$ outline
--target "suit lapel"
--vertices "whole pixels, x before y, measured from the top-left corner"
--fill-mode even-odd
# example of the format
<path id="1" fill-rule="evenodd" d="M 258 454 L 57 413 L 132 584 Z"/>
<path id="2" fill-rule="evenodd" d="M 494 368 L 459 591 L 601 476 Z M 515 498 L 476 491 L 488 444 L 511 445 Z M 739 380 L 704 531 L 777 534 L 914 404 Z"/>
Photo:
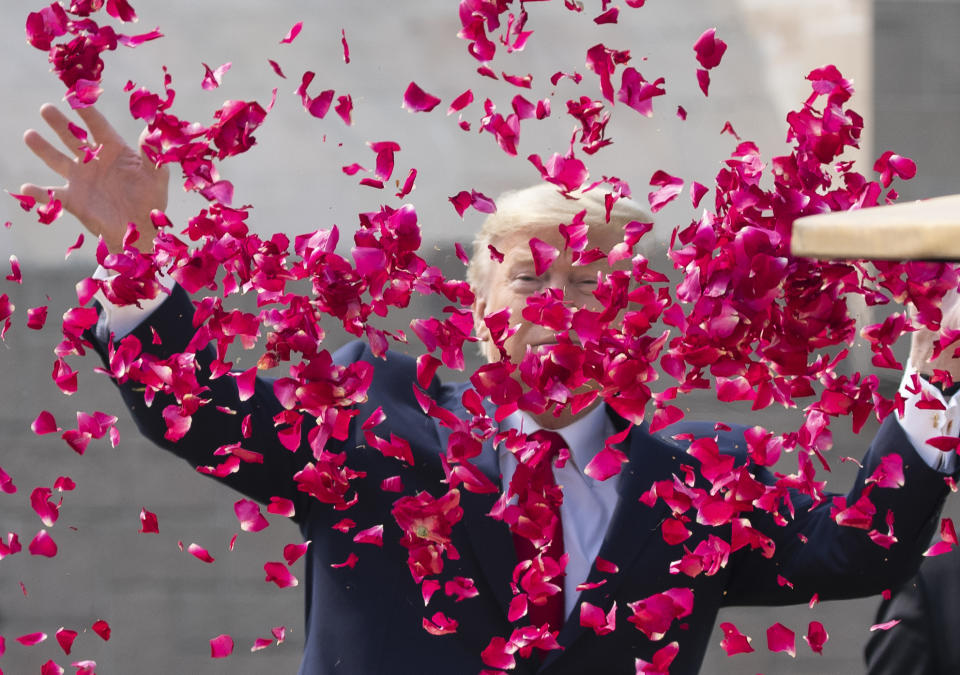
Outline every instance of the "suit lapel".
<path id="1" fill-rule="evenodd" d="M 461 533 L 468 542 L 477 560 L 480 573 L 486 580 L 503 612 L 505 621 L 512 596 L 509 585 L 516 562 L 512 537 L 504 523 L 487 516 L 500 494 L 477 494 L 461 489 L 461 506 L 464 512 Z M 484 443 L 482 453 L 471 462 L 498 486 L 500 485 L 500 470 L 498 457 L 491 437 Z M 461 404 L 461 396 L 466 386 L 448 388 L 436 402 L 462 419 L 466 419 L 471 415 Z M 440 423 L 436 418 L 432 418 L 436 427 L 441 453 L 446 450 L 452 430 Z M 493 410 L 488 406 L 488 413 L 492 418 Z"/>

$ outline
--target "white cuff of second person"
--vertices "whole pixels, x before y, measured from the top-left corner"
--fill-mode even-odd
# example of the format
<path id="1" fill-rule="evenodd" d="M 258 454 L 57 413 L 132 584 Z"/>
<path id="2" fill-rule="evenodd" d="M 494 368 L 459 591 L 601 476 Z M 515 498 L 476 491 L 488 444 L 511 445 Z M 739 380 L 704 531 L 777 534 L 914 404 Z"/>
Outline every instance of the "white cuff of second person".
<path id="1" fill-rule="evenodd" d="M 955 394 L 946 401 L 940 389 L 920 376 L 915 369 L 909 366 L 905 369 L 899 392 L 905 401 L 903 416 L 898 416 L 902 428 L 918 454 L 931 468 L 946 474 L 953 473 L 957 464 L 957 453 L 953 449 L 942 451 L 926 442 L 931 438 L 943 436 L 957 437 L 960 433 L 960 393 Z M 943 405 L 942 410 L 933 401 Z"/>
<path id="2" fill-rule="evenodd" d="M 114 339 L 122 338 L 131 332 L 156 310 L 168 297 L 168 293 L 160 293 L 155 299 L 141 300 L 139 306 L 135 305 L 118 306 L 110 302 L 99 289 L 94 296 L 103 309 L 95 329 L 97 336 L 102 339 L 107 340 L 112 332 Z M 170 276 L 159 274 L 158 281 L 169 291 L 174 287 L 175 282 Z M 97 279 L 107 279 L 111 276 L 110 272 L 100 265 L 91 277 Z"/>

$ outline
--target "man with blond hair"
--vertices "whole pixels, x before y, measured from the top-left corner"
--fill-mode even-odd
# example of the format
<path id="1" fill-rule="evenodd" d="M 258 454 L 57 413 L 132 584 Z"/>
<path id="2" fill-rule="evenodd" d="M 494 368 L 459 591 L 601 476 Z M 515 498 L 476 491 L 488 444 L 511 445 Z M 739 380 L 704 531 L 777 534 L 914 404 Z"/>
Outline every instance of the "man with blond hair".
<path id="1" fill-rule="evenodd" d="M 305 493 L 292 478 L 318 459 L 306 442 L 292 453 L 279 444 L 273 418 L 284 409 L 268 381 L 259 382 L 250 398 L 240 397 L 234 378 L 209 378 L 210 348 L 198 354 L 200 382 L 212 404 L 199 407 L 185 436 L 176 443 L 165 438 L 164 394 L 150 407 L 132 383 L 122 384 L 121 392 L 143 434 L 194 466 L 211 464 L 213 449 L 238 441 L 262 453 L 263 461 L 218 479 L 263 503 L 280 496 L 296 503 L 296 521 L 308 541 L 306 643 L 300 673 L 477 673 L 494 666 L 518 673 L 635 673 L 635 661 L 666 660 L 672 675 L 697 673 L 719 608 L 730 605 L 785 604 L 874 594 L 912 575 L 934 527 L 947 490 L 942 473 L 931 468 L 940 458 L 921 439 L 942 434 L 936 416 L 915 406 L 920 394 L 909 395 L 903 416 L 890 415 L 870 447 L 846 503 L 854 504 L 883 457 L 893 453 L 901 456 L 907 480 L 901 489 L 877 487 L 870 492 L 880 528 L 885 513 L 895 511 L 898 542 L 888 550 L 875 545 L 863 530 L 835 525 L 828 504 L 815 507 L 805 495 L 792 495 L 793 516 L 783 527 L 758 508 L 741 514 L 771 544 L 762 551 L 743 547 L 706 575 L 673 574 L 670 566 L 689 550 L 731 536 L 731 526 L 686 522 L 691 535 L 683 545 L 666 542 L 660 527 L 672 513 L 664 502 L 643 500 L 653 484 L 699 474 L 699 463 L 674 436 L 712 437 L 748 481 L 772 485 L 772 475 L 748 463 L 742 429 L 717 432 L 714 423 L 684 423 L 654 436 L 643 424 L 632 426 L 597 394 L 596 377 L 571 375 L 570 386 L 546 393 L 529 387 L 524 369 L 577 349 L 577 331 L 556 331 L 524 317 L 534 307 L 588 309 L 610 324 L 618 320 L 600 299 L 613 282 L 629 281 L 629 261 L 620 254 L 625 233 L 644 231 L 647 215 L 627 199 L 611 204 L 601 190 L 566 196 L 544 185 L 503 195 L 479 234 L 468 274 L 475 293 L 475 325 L 489 368 L 513 378 L 502 385 L 518 393 L 524 404 L 514 411 L 498 400 L 499 429 L 489 429 L 472 464 L 496 492 L 448 491 L 445 453 L 462 430 L 456 421 L 477 417 L 470 384 L 446 385 L 435 378 L 416 396 L 416 361 L 391 353 L 379 360 L 364 342 L 351 343 L 333 355 L 339 365 L 372 364 L 372 377 L 344 439 L 329 439 L 324 457 L 346 457 L 357 498 L 348 513 L 359 524 L 383 523 L 382 551 L 366 554 L 352 567 L 330 566 L 350 558 L 354 541 L 336 528 L 343 514 Z M 94 108 L 77 111 L 102 149 L 97 159 L 87 163 L 65 115 L 49 106 L 41 114 L 71 153 L 63 153 L 32 130 L 25 135 L 28 146 L 68 182 L 58 189 L 25 184 L 21 191 L 44 201 L 51 194 L 116 251 L 129 221 L 137 224 L 145 251 L 151 247 L 149 213 L 165 207 L 167 175 L 123 142 Z M 108 337 L 135 336 L 150 358 L 162 359 L 186 350 L 194 336 L 194 308 L 187 293 L 175 286 L 169 294 L 139 308 L 103 306 L 96 348 L 107 359 Z M 407 545 L 419 533 L 448 555 L 435 581 L 468 591 L 435 592 L 425 609 L 423 591 L 410 577 Z M 382 420 L 376 433 L 405 439 L 413 460 L 401 464 L 367 448 L 361 424 L 372 417 Z M 647 599 L 674 603 L 661 630 L 628 625 L 631 604 Z M 610 441 L 627 460 L 618 476 L 597 481 L 586 468 Z M 414 500 L 433 509 L 431 519 L 402 529 L 398 509 Z M 922 372 L 930 372 L 931 336 L 916 335 L 910 362 Z M 612 612 L 619 621 L 600 631 L 582 619 L 590 606 Z M 457 620 L 455 631 L 431 624 L 432 636 L 421 626 L 437 615 Z M 381 490 L 384 481 L 399 476 L 403 494 Z M 489 515 L 514 513 L 522 511 L 509 528 Z M 530 571 L 537 571 L 538 591 L 527 584 Z M 516 606 L 519 585 L 529 605 Z M 559 413 L 546 399 L 567 403 Z M 522 532 L 532 518 L 543 526 Z M 425 415 L 424 400 L 440 407 Z M 436 522 L 457 523 L 442 533 Z M 696 488 L 710 486 L 697 476 Z M 536 435 L 542 429 L 561 436 Z"/>

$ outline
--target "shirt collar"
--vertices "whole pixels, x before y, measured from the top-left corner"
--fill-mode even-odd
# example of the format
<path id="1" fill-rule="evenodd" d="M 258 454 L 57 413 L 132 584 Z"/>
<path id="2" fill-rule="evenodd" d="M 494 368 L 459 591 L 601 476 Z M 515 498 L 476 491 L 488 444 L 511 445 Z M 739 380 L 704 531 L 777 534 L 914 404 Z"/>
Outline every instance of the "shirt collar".
<path id="1" fill-rule="evenodd" d="M 582 417 L 562 428 L 552 430 L 562 436 L 568 447 L 577 469 L 582 472 L 587 465 L 602 448 L 606 438 L 615 433 L 615 429 L 606 411 L 606 407 L 601 404 Z M 518 410 L 503 420 L 500 426 L 504 429 L 512 428 L 530 434 L 543 428 L 532 417 L 523 411 Z"/>

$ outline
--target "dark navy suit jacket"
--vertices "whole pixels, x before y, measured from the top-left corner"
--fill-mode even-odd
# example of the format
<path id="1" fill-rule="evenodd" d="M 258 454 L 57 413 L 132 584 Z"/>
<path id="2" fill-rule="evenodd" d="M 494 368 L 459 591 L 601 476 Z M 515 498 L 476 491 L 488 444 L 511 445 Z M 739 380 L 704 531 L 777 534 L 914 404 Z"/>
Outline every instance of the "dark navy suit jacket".
<path id="1" fill-rule="evenodd" d="M 960 640 L 956 639 L 957 629 L 960 624 L 960 549 L 954 549 L 948 553 L 926 559 L 917 575 L 893 593 L 891 598 L 881 603 L 877 611 L 876 624 L 899 620 L 898 624 L 887 630 L 876 630 L 865 647 L 866 675 L 954 675 L 960 672 Z"/>
<path id="2" fill-rule="evenodd" d="M 242 445 L 264 455 L 263 465 L 248 464 L 222 481 L 262 503 L 277 495 L 294 500 L 303 537 L 312 542 L 306 567 L 306 646 L 300 673 L 373 675 L 378 673 L 473 674 L 485 669 L 480 654 L 492 636 L 509 636 L 514 627 L 508 620 L 509 582 L 516 559 L 507 527 L 487 516 L 496 496 L 462 492 L 463 521 L 454 528 L 453 541 L 461 557 L 446 563 L 442 578 L 468 577 L 474 580 L 480 595 L 458 603 L 437 591 L 427 608 L 406 566 L 407 551 L 397 543 L 402 533 L 389 513 L 399 494 L 380 491 L 382 479 L 400 474 L 406 495 L 426 491 L 437 497 L 445 492 L 440 456 L 446 431 L 423 412 L 414 397 L 415 363 L 400 355 L 376 360 L 360 342 L 347 345 L 334 356 L 340 364 L 365 360 L 375 365 L 374 381 L 345 442 L 332 444 L 331 451 L 347 450 L 349 467 L 368 473 L 353 483 L 360 500 L 349 511 L 337 511 L 297 490 L 291 476 L 313 457 L 307 447 L 291 453 L 277 442 L 273 417 L 281 408 L 268 381 L 259 381 L 253 399 L 239 402 L 233 377 L 205 381 L 215 402 L 238 412 L 227 416 L 209 404 L 195 414 L 190 432 L 178 443 L 167 442 L 161 411 L 170 401 L 161 396 L 148 408 L 141 392 L 127 384 L 120 389 L 143 434 L 195 466 L 219 463 L 211 452 L 219 446 L 241 440 L 241 420 L 251 413 L 253 436 Z M 602 637 L 580 626 L 578 610 L 568 618 L 558 638 L 564 650 L 550 653 L 543 661 L 520 661 L 513 672 L 550 674 L 635 673 L 634 658 L 650 660 L 654 651 L 675 640 L 681 649 L 670 670 L 673 675 L 692 675 L 698 671 L 720 606 L 805 603 L 816 593 L 823 599 L 869 595 L 898 584 L 913 574 L 937 521 L 946 490 L 943 478 L 923 464 L 894 420 L 886 421 L 872 444 L 848 501 L 852 503 L 883 455 L 901 453 L 908 481 L 903 489 L 875 489 L 870 497 L 877 507 L 876 528 L 886 532 L 883 519 L 888 509 L 895 510 L 897 543 L 889 551 L 871 543 L 864 530 L 837 526 L 829 516 L 829 503 L 811 510 L 809 498 L 794 494 L 795 518 L 781 528 L 762 510 L 747 514 L 752 524 L 773 540 L 777 550 L 771 560 L 746 547 L 732 554 L 727 565 L 712 576 L 669 575 L 669 564 L 712 534 L 730 541 L 730 528 L 688 524 L 694 535 L 682 545 L 667 545 L 659 527 L 670 512 L 661 500 L 650 508 L 638 500 L 654 481 L 669 480 L 686 465 L 696 468 L 698 463 L 672 435 L 681 432 L 717 436 L 712 423 L 674 425 L 668 433 L 651 435 L 645 427 L 635 427 L 622 447 L 630 459 L 616 479 L 620 500 L 598 556 L 620 567 L 615 575 L 592 570 L 588 581 L 607 581 L 580 597 L 606 610 L 617 603 L 617 630 Z M 161 357 L 183 350 L 193 335 L 190 300 L 180 288 L 134 333 L 145 348 Z M 652 642 L 627 621 L 630 603 L 681 585 L 694 590 L 693 614 L 677 622 L 660 642 Z M 366 446 L 359 425 L 379 406 L 387 418 L 375 431 L 384 438 L 393 433 L 409 441 L 415 462 L 409 467 Z M 383 523 L 383 549 L 355 544 L 351 537 L 330 527 L 347 515 L 361 528 Z M 459 399 L 466 386 L 448 386 L 435 380 L 426 392 L 445 408 L 465 415 Z M 457 633 L 434 637 L 421 628 L 423 618 L 439 611 L 459 621 Z M 720 432 L 721 450 L 747 462 L 740 431 Z M 496 484 L 500 480 L 496 452 L 489 446 L 475 462 Z M 333 568 L 353 551 L 360 557 L 354 568 Z M 764 469 L 756 469 L 758 480 L 773 481 Z M 792 582 L 793 589 L 777 584 L 778 574 Z M 163 344 L 153 346 L 152 326 Z"/>

